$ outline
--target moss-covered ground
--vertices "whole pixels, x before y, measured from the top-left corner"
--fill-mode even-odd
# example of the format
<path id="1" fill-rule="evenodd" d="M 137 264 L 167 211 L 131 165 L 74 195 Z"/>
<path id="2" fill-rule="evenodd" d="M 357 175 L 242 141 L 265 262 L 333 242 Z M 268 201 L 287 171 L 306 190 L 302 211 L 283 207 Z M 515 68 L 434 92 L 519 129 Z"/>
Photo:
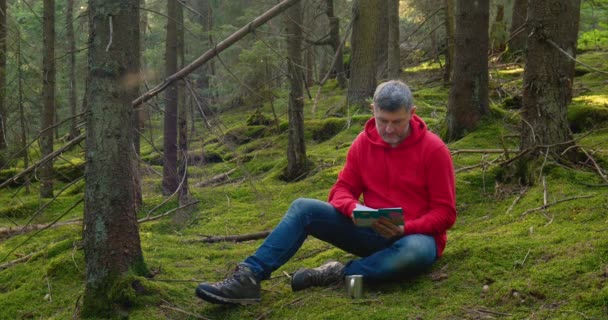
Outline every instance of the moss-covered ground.
<path id="1" fill-rule="evenodd" d="M 272 121 L 265 127 L 247 127 L 247 120 L 253 110 L 236 109 L 212 118 L 213 130 L 207 130 L 200 121 L 190 146 L 192 158 L 197 160 L 189 170 L 192 197 L 201 201 L 195 209 L 158 220 L 140 224 L 141 241 L 147 265 L 155 275 L 153 279 L 141 279 L 145 292 L 135 297 L 129 313 L 131 319 L 550 319 L 608 319 L 608 193 L 603 181 L 592 169 L 570 168 L 548 161 L 543 166 L 546 187 L 541 183 L 528 187 L 496 183 L 497 169 L 490 164 L 469 169 L 465 168 L 495 159 L 499 154 L 461 153 L 454 155 L 457 178 L 458 221 L 449 232 L 449 240 L 444 255 L 431 270 L 415 278 L 365 288 L 365 300 L 349 300 L 341 287 L 317 288 L 294 293 L 289 286 L 288 274 L 303 266 L 316 266 L 329 259 L 348 260 L 353 256 L 315 239 L 308 239 L 296 256 L 263 284 L 262 302 L 258 305 L 233 307 L 212 305 L 195 298 L 194 289 L 198 282 L 220 280 L 240 261 L 255 250 L 262 240 L 237 243 L 203 243 L 199 241 L 207 236 L 238 235 L 272 229 L 295 198 L 304 197 L 324 200 L 344 162 L 346 150 L 368 116 L 360 113 L 352 119 L 325 117 L 345 106 L 345 92 L 330 81 L 323 89 L 320 102 L 314 116 L 311 111 L 312 101 L 306 100 L 306 131 L 307 153 L 314 165 L 309 175 L 299 182 L 289 183 L 278 180 L 285 165 L 287 138 L 285 130 L 287 93 L 281 91 L 273 104 L 280 123 Z M 29 233 L 0 240 L 0 264 L 34 253 L 27 261 L 0 270 L 0 319 L 70 319 L 78 312 L 84 290 L 85 265 L 81 243 L 81 225 L 73 224 L 43 231 L 33 236 Z M 475 132 L 449 145 L 452 150 L 517 148 L 518 110 L 505 105 L 505 100 L 520 95 L 522 67 L 510 65 L 491 69 L 493 113 Z M 606 120 L 594 114 L 606 114 L 608 97 L 605 74 L 588 70 L 575 80 L 575 97 L 569 115 L 579 129 L 575 136 L 604 168 L 608 167 L 608 128 Z M 438 65 L 407 69 L 403 79 L 412 81 L 419 113 L 433 129 L 439 126 L 446 110 L 448 91 L 438 82 L 425 83 L 425 79 L 439 75 Z M 155 117 L 144 134 L 149 137 L 152 128 L 155 148 L 142 139 L 144 205 L 139 213 L 142 218 L 165 199 L 161 196 L 157 148 L 162 146 L 160 119 Z M 39 199 L 35 181 L 29 193 L 23 188 L 0 189 L 0 228 L 25 224 L 44 202 Z M 82 217 L 82 203 L 66 213 L 69 208 L 82 197 L 83 185 L 82 180 L 69 187 L 33 219 L 33 223 L 50 222 L 65 214 L 62 221 Z M 586 63 L 606 71 L 607 52 L 592 52 L 578 56 Z M 193 186 L 232 169 L 229 181 L 215 186 L 197 187 Z M 82 150 L 76 149 L 63 156 L 76 164 L 82 163 Z M 264 105 L 259 112 L 268 119 L 274 120 L 272 106 Z M 152 214 L 159 214 L 177 206 L 176 201 L 170 201 Z M 543 205 L 545 195 L 548 203 L 569 199 L 542 209 L 530 211 Z M 58 181 L 55 190 L 63 188 L 68 182 Z"/>

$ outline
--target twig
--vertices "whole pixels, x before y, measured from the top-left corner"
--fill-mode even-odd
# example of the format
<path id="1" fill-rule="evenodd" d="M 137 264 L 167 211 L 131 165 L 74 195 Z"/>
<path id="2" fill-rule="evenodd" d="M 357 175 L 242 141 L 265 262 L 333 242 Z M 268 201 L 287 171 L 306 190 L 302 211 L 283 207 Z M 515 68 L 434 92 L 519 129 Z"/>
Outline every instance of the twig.
<path id="1" fill-rule="evenodd" d="M 455 155 L 463 153 L 506 153 L 507 151 L 512 153 L 516 153 L 520 151 L 519 149 L 454 149 L 449 152 L 453 155 Z"/>
<path id="2" fill-rule="evenodd" d="M 196 200 L 194 201 L 193 201 L 178 207 L 170 210 L 162 214 L 157 215 L 152 217 L 148 216 L 144 218 L 138 220 L 138 223 L 142 223 L 151 221 L 159 219 L 163 217 L 167 216 L 176 211 L 192 205 L 196 204 L 200 202 L 200 200 Z"/>
<path id="3" fill-rule="evenodd" d="M 220 182 L 228 178 L 229 175 L 233 173 L 238 169 L 234 168 L 226 172 L 216 175 L 209 179 L 195 184 L 194 187 L 203 187 L 212 185 L 218 182 Z"/>
<path id="4" fill-rule="evenodd" d="M 42 251 L 37 251 L 39 252 L 31 253 L 29 254 L 20 258 L 11 261 L 5 262 L 7 263 L 0 264 L 0 270 L 2 270 L 7 269 L 19 263 L 26 262 L 35 255 L 41 252 Z"/>
<path id="5" fill-rule="evenodd" d="M 113 38 L 113 28 L 112 15 L 109 15 L 109 30 L 110 32 L 109 37 L 109 41 L 105 49 L 106 52 L 108 52 L 112 44 Z"/>
<path id="6" fill-rule="evenodd" d="M 269 235 L 272 230 L 265 231 L 240 235 L 222 236 L 208 236 L 204 238 L 197 240 L 191 240 L 187 241 L 188 243 L 192 243 L 201 242 L 206 243 L 229 242 L 242 242 L 246 241 L 264 239 Z"/>
<path id="7" fill-rule="evenodd" d="M 514 200 L 510 206 L 507 210 L 505 214 L 509 214 L 517 203 L 519 202 L 527 190 L 529 188 L 525 187 L 520 191 L 519 195 L 514 199 Z"/>
<path id="8" fill-rule="evenodd" d="M 530 209 L 524 212 L 520 215 L 520 218 L 522 218 L 526 215 L 533 212 L 545 209 L 553 205 L 564 202 L 578 199 L 589 198 L 596 196 L 594 195 L 588 195 L 584 196 L 578 196 L 561 199 L 536 208 Z"/>
<path id="9" fill-rule="evenodd" d="M 75 219 L 55 223 L 45 224 L 39 224 L 23 226 L 0 228 L 0 238 L 8 238 L 20 234 L 52 227 L 58 227 L 68 225 L 77 224 L 82 222 L 82 219 Z"/>
<path id="10" fill-rule="evenodd" d="M 546 177 L 544 176 L 542 176 L 543 194 L 543 209 L 545 209 L 547 205 L 547 200 L 548 194 L 547 190 Z"/>
<path id="11" fill-rule="evenodd" d="M 579 148 L 588 158 L 593 164 L 596 170 L 602 179 L 606 182 L 608 182 L 608 177 L 604 174 L 602 169 L 599 166 L 591 155 L 583 148 L 579 146 Z"/>
<path id="12" fill-rule="evenodd" d="M 608 72 L 597 69 L 593 67 L 578 60 L 571 55 L 560 47 L 555 42 L 550 39 L 545 39 L 547 42 L 553 46 L 559 51 L 575 62 L 580 64 L 594 71 L 599 72 L 604 74 L 608 74 Z"/>
<path id="13" fill-rule="evenodd" d="M 189 312 L 178 308 L 169 306 L 167 305 L 162 304 L 158 307 L 162 308 L 167 309 L 185 314 L 193 317 L 197 319 L 208 320 L 210 320 L 211 319 L 200 315 Z"/>
<path id="14" fill-rule="evenodd" d="M 474 311 L 477 311 L 481 313 L 485 313 L 494 315 L 503 316 L 511 316 L 511 314 L 507 313 L 503 313 L 490 310 L 479 308 L 481 309 L 477 309 Z"/>
<path id="15" fill-rule="evenodd" d="M 146 217 L 146 219 L 150 218 L 150 215 L 156 210 L 161 207 L 169 201 L 178 194 L 183 186 L 184 183 L 187 176 L 187 173 L 185 173 L 182 178 L 180 182 L 180 183 L 176 189 L 170 196 L 165 199 L 158 205 L 151 209 L 148 213 Z M 187 166 L 187 156 L 186 158 L 186 168 Z"/>

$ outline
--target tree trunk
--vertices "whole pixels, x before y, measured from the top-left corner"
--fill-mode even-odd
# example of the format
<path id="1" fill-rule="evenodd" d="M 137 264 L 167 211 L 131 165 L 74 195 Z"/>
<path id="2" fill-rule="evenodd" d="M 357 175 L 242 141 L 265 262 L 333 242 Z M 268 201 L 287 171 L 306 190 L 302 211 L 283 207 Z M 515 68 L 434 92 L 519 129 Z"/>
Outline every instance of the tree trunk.
<path id="1" fill-rule="evenodd" d="M 55 0 L 44 0 L 43 31 L 43 76 L 42 93 L 43 107 L 41 125 L 42 134 L 40 139 L 41 157 L 44 157 L 53 152 L 54 132 L 52 128 L 55 116 L 55 59 L 54 55 L 55 37 Z M 53 198 L 53 162 L 49 161 L 41 166 L 39 171 L 40 183 L 40 198 Z"/>
<path id="2" fill-rule="evenodd" d="M 6 121 L 8 113 L 6 110 L 5 101 L 6 91 L 6 53 L 7 47 L 6 43 L 7 37 L 7 7 L 6 0 L 0 0 L 0 150 L 6 149 L 7 145 L 7 140 L 6 133 L 7 135 Z M 2 164 L 0 159 L 0 161 L 0 167 Z"/>
<path id="3" fill-rule="evenodd" d="M 386 42 L 382 43 L 378 34 L 381 30 L 380 25 L 380 16 L 386 14 L 386 10 L 381 11 L 381 8 L 387 8 L 380 3 L 385 0 L 355 0 L 353 4 L 353 28 L 351 40 L 352 53 L 350 67 L 350 80 L 347 97 L 348 104 L 362 109 L 367 111 L 368 105 L 368 99 L 373 96 L 376 85 L 376 67 L 379 60 L 377 46 L 382 45 L 386 46 Z"/>
<path id="4" fill-rule="evenodd" d="M 326 14 L 328 18 L 329 22 L 330 34 L 330 41 L 334 54 L 336 54 L 338 50 L 342 51 L 341 45 L 340 32 L 340 20 L 335 16 L 334 9 L 334 0 L 326 0 Z M 346 76 L 345 74 L 343 56 L 341 52 L 337 56 L 337 58 L 334 67 L 337 81 L 340 88 L 346 88 Z"/>
<path id="5" fill-rule="evenodd" d="M 524 72 L 522 122 L 521 129 L 521 150 L 537 148 L 530 156 L 537 158 L 547 151 L 546 147 L 539 150 L 538 146 L 544 145 L 551 146 L 548 150 L 553 158 L 558 159 L 565 158 L 573 161 L 577 153 L 571 146 L 575 143 L 567 143 L 571 138 L 567 117 L 567 106 L 572 96 L 572 85 L 574 74 L 574 61 L 559 51 L 551 42 L 560 47 L 574 57 L 576 52 L 577 36 L 579 24 L 580 0 L 568 1 L 546 0 L 531 1 L 528 10 L 528 22 L 526 34 L 530 34 L 527 44 L 526 67 Z M 533 182 L 525 176 L 520 177 L 529 182 Z M 567 150 L 572 151 L 563 154 Z"/>
<path id="6" fill-rule="evenodd" d="M 462 137 L 475 128 L 482 117 L 489 113 L 488 82 L 488 60 L 487 56 L 488 48 L 489 0 L 472 1 L 464 0 L 457 0 L 456 14 L 454 74 L 448 102 L 447 125 L 447 140 L 456 140 Z"/>
<path id="7" fill-rule="evenodd" d="M 178 92 L 177 83 L 173 83 L 166 89 L 164 119 L 163 166 L 162 189 L 164 195 L 169 195 L 175 192 L 179 184 L 177 170 L 177 132 Z M 167 28 L 165 48 L 165 74 L 167 78 L 178 70 L 177 65 L 177 7 L 181 6 L 177 0 L 169 0 L 167 3 Z"/>
<path id="8" fill-rule="evenodd" d="M 72 118 L 70 123 L 69 140 L 71 140 L 79 135 L 77 128 L 77 98 L 76 75 L 76 49 L 74 31 L 73 20 L 74 20 L 73 16 L 74 0 L 67 0 L 66 9 L 66 31 L 67 49 L 69 53 L 68 57 L 69 61 L 68 68 L 68 80 L 69 84 L 68 91 L 68 102 Z"/>
<path id="9" fill-rule="evenodd" d="M 86 266 L 86 283 L 82 317 L 114 318 L 124 314 L 124 310 L 118 310 L 133 303 L 129 297 L 134 296 L 130 275 L 147 275 L 140 243 L 136 213 L 133 201 L 135 192 L 133 183 L 135 154 L 132 147 L 132 131 L 131 118 L 133 111 L 131 103 L 137 96 L 138 85 L 125 85 L 125 80 L 132 76 L 134 66 L 139 65 L 139 33 L 138 0 L 91 0 L 88 7 L 90 36 L 89 61 L 89 112 L 87 119 L 85 186 L 85 212 L 83 237 Z"/>
<path id="10" fill-rule="evenodd" d="M 288 110 L 289 118 L 288 141 L 288 150 L 287 154 L 288 162 L 287 168 L 284 177 L 286 181 L 292 181 L 302 177 L 307 168 L 307 161 L 304 137 L 304 130 L 303 107 L 304 105 L 302 72 L 300 68 L 302 64 L 302 53 L 301 49 L 303 12 L 301 3 L 298 3 L 286 10 L 287 40 L 288 70 L 290 89 Z"/>
<path id="11" fill-rule="evenodd" d="M 496 15 L 494 20 L 491 25 L 490 35 L 490 51 L 494 53 L 500 53 L 504 51 L 506 46 L 506 43 L 508 39 L 507 26 L 504 17 L 504 5 L 500 4 L 496 4 Z"/>
<path id="12" fill-rule="evenodd" d="M 388 14 L 389 24 L 388 22 L 389 29 L 388 36 L 389 34 L 388 45 L 388 74 L 389 78 L 394 79 L 398 79 L 401 73 L 400 58 L 400 48 L 399 44 L 400 40 L 399 17 L 399 0 L 388 0 Z"/>
<path id="13" fill-rule="evenodd" d="M 178 178 L 181 184 L 178 200 L 180 205 L 184 205 L 190 201 L 188 195 L 189 190 L 188 185 L 187 165 L 188 151 L 188 128 L 187 124 L 188 116 L 188 110 L 185 99 L 185 91 L 184 80 L 177 82 L 178 92 L 178 171 Z M 184 22 L 183 10 L 182 5 L 178 5 L 176 9 L 177 33 L 177 64 L 180 69 L 184 67 L 185 63 Z M 174 216 L 180 216 L 178 214 Z"/>
<path id="14" fill-rule="evenodd" d="M 212 34 L 213 28 L 213 8 L 210 0 L 200 0 L 192 2 L 195 9 L 199 14 L 196 20 L 202 28 L 202 37 L 201 41 L 204 48 L 209 49 L 213 46 L 213 38 Z M 198 74 L 197 86 L 201 92 L 206 93 L 209 89 L 209 78 L 214 75 L 214 64 L 212 60 L 201 66 L 197 72 Z M 206 104 L 203 104 L 204 110 L 206 114 L 210 114 Z"/>
<path id="15" fill-rule="evenodd" d="M 377 2 L 379 14 L 377 17 L 378 21 L 378 28 L 376 35 L 377 44 L 376 48 L 377 52 L 376 61 L 376 68 L 377 80 L 387 80 L 388 76 L 388 62 L 389 40 L 389 20 L 388 11 L 389 9 L 388 2 L 385 0 Z"/>
<path id="16" fill-rule="evenodd" d="M 523 53 L 526 48 L 526 42 L 527 34 L 526 29 L 524 25 L 527 19 L 527 0 L 514 0 L 513 5 L 511 25 L 510 32 L 510 39 L 508 43 L 509 51 L 514 54 Z"/>
<path id="17" fill-rule="evenodd" d="M 29 156 L 27 148 L 27 136 L 26 119 L 23 102 L 23 77 L 22 70 L 21 41 L 20 32 L 17 28 L 16 52 L 17 66 L 17 84 L 18 100 L 20 123 L 20 131 L 21 149 L 25 151 L 23 151 L 23 155 L 24 169 L 29 167 Z M 24 176 L 25 184 L 26 194 L 30 194 L 30 184 L 29 175 Z"/>
<path id="18" fill-rule="evenodd" d="M 443 79 L 446 86 L 450 83 L 453 70 L 454 52 L 455 21 L 454 18 L 454 0 L 445 0 L 445 11 L 444 15 L 445 19 L 446 45 L 445 63 Z"/>

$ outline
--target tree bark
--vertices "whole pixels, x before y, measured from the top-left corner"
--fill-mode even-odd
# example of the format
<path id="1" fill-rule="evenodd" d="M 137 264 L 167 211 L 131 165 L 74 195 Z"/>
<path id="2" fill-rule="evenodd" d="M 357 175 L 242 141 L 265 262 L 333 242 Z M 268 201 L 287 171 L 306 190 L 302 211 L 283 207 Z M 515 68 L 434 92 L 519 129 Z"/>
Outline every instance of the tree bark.
<path id="1" fill-rule="evenodd" d="M 6 120 L 8 113 L 5 106 L 6 88 L 6 53 L 7 47 L 6 43 L 7 37 L 7 7 L 6 0 L 0 0 L 0 150 L 7 149 L 7 139 L 6 135 L 7 131 L 6 125 L 7 121 Z M 0 159 L 0 165 L 2 165 L 1 161 Z"/>
<path id="2" fill-rule="evenodd" d="M 445 63 L 443 80 L 445 85 L 447 85 L 450 83 L 453 70 L 454 52 L 455 21 L 454 16 L 454 0 L 445 0 L 444 7 L 445 5 L 445 11 L 444 15 L 445 19 L 446 45 Z"/>
<path id="3" fill-rule="evenodd" d="M 368 104 L 368 99 L 373 96 L 375 90 L 377 78 L 377 64 L 380 59 L 378 57 L 379 52 L 377 46 L 381 45 L 386 46 L 386 42 L 382 43 L 379 36 L 377 36 L 380 31 L 380 16 L 385 15 L 387 11 L 381 9 L 386 7 L 380 4 L 385 0 L 355 0 L 353 3 L 353 17 L 354 21 L 351 42 L 352 51 L 350 67 L 350 80 L 347 97 L 348 104 L 359 108 L 367 110 Z"/>
<path id="4" fill-rule="evenodd" d="M 326 14 L 328 18 L 329 22 L 330 32 L 330 40 L 332 48 L 336 57 L 337 57 L 334 66 L 337 81 L 340 88 L 346 88 L 346 76 L 345 74 L 340 35 L 340 20 L 335 16 L 334 9 L 334 0 L 326 0 Z"/>
<path id="5" fill-rule="evenodd" d="M 16 53 L 17 65 L 17 83 L 18 101 L 20 121 L 20 131 L 21 149 L 25 151 L 23 151 L 23 155 L 24 169 L 29 167 L 29 156 L 27 148 L 27 133 L 25 113 L 24 109 L 23 100 L 23 76 L 21 66 L 22 66 L 21 47 L 21 40 L 20 31 L 17 29 Z M 30 181 L 29 176 L 25 175 L 25 185 L 26 193 L 29 194 L 30 192 Z"/>
<path id="6" fill-rule="evenodd" d="M 173 83 L 167 88 L 165 97 L 163 151 L 163 166 L 162 189 L 164 195 L 169 195 L 175 192 L 179 184 L 177 170 L 177 124 L 178 102 L 179 97 L 178 92 L 177 83 Z M 169 0 L 167 3 L 167 27 L 165 47 L 165 76 L 173 75 L 177 70 L 177 12 L 179 4 L 177 0 Z"/>
<path id="7" fill-rule="evenodd" d="M 41 123 L 41 130 L 43 130 L 40 140 L 41 157 L 45 157 L 53 152 L 54 135 L 53 137 L 54 129 L 45 130 L 53 126 L 55 115 L 55 51 L 55 0 L 44 0 L 43 33 L 43 76 L 42 93 L 43 107 Z M 44 164 L 39 170 L 40 184 L 40 198 L 49 198 L 53 197 L 53 162 L 51 161 Z"/>
<path id="8" fill-rule="evenodd" d="M 69 84 L 68 91 L 68 103 L 72 118 L 70 123 L 69 140 L 75 138 L 79 134 L 76 127 L 77 125 L 77 98 L 76 75 L 76 50 L 73 21 L 74 19 L 73 14 L 74 0 L 67 0 L 66 7 L 66 29 L 67 51 L 69 52 L 68 59 L 68 80 Z"/>
<path id="9" fill-rule="evenodd" d="M 209 50 L 213 45 L 213 38 L 212 34 L 213 28 L 213 8 L 210 0 L 199 0 L 192 3 L 199 14 L 196 20 L 202 28 L 203 36 L 201 40 L 204 48 Z M 209 61 L 198 70 L 197 86 L 203 93 L 209 90 L 209 78 L 214 75 L 214 65 L 213 61 Z M 205 103 L 204 108 L 204 112 L 210 113 Z"/>
<path id="10" fill-rule="evenodd" d="M 389 36 L 388 43 L 388 74 L 389 78 L 394 79 L 398 79 L 401 73 L 400 56 L 400 49 L 399 42 L 400 38 L 399 19 L 399 0 L 388 0 L 388 18 L 389 22 L 388 24 L 389 28 L 388 35 Z"/>
<path id="11" fill-rule="evenodd" d="M 178 95 L 178 117 L 177 121 L 178 129 L 178 178 L 181 184 L 178 200 L 180 205 L 183 205 L 190 202 L 189 195 L 187 167 L 188 163 L 188 128 L 187 124 L 188 116 L 188 110 L 185 99 L 185 90 L 184 81 L 180 81 L 177 83 Z M 183 68 L 185 63 L 184 22 L 183 7 L 178 4 L 176 11 L 177 31 L 176 35 L 177 45 L 177 64 L 179 68 Z"/>
<path id="12" fill-rule="evenodd" d="M 376 61 L 376 79 L 383 81 L 388 79 L 388 62 L 389 40 L 389 27 L 388 2 L 384 0 L 377 2 L 379 14 L 377 17 L 378 30 L 375 36 L 378 43 L 376 47 L 377 52 Z"/>
<path id="13" fill-rule="evenodd" d="M 488 35 L 489 13 L 489 0 L 472 1 L 464 0 L 457 0 L 456 14 L 454 74 L 448 102 L 447 125 L 447 140 L 458 140 L 474 129 L 482 117 L 489 113 L 488 82 Z"/>
<path id="14" fill-rule="evenodd" d="M 84 222 L 83 236 L 86 267 L 86 283 L 82 317 L 118 318 L 118 309 L 130 304 L 129 297 L 133 290 L 127 278 L 131 275 L 148 275 L 141 248 L 134 202 L 135 191 L 133 182 L 135 154 L 133 149 L 131 117 L 133 112 L 131 103 L 137 96 L 138 84 L 127 81 L 138 71 L 131 69 L 139 63 L 139 0 L 90 0 L 88 9 L 90 37 L 89 60 L 89 113 L 87 119 Z M 118 292 L 130 292 L 125 294 L 115 294 Z"/>
<path id="15" fill-rule="evenodd" d="M 574 57 L 576 53 L 577 35 L 579 23 L 580 0 L 568 1 L 545 0 L 531 1 L 528 10 L 528 23 L 526 33 L 530 35 L 527 42 L 526 67 L 524 72 L 522 122 L 521 129 L 521 146 L 523 150 L 537 147 L 541 145 L 556 145 L 549 150 L 552 157 L 556 159 L 565 158 L 573 159 L 575 153 L 571 143 L 564 143 L 572 140 L 567 119 L 567 106 L 572 97 L 572 88 L 575 62 L 556 49 L 554 44 L 561 48 Z M 542 153 L 535 152 L 530 155 L 538 158 Z M 573 151 L 562 155 L 567 150 Z"/>
<path id="16" fill-rule="evenodd" d="M 510 52 L 514 54 L 523 53 L 526 48 L 526 42 L 527 34 L 524 25 L 527 19 L 527 11 L 528 9 L 527 0 L 514 0 L 512 10 L 512 17 L 510 31 L 510 39 L 508 43 L 508 47 Z"/>
<path id="17" fill-rule="evenodd" d="M 288 142 L 288 150 L 287 154 L 288 162 L 287 168 L 284 177 L 286 181 L 292 181 L 302 177 L 307 168 L 307 161 L 304 137 L 304 127 L 303 108 L 304 104 L 302 72 L 300 68 L 302 64 L 302 52 L 301 48 L 302 38 L 302 24 L 303 18 L 302 5 L 299 3 L 286 10 L 286 27 L 288 36 L 287 39 L 288 71 L 290 87 L 288 111 L 289 117 Z"/>

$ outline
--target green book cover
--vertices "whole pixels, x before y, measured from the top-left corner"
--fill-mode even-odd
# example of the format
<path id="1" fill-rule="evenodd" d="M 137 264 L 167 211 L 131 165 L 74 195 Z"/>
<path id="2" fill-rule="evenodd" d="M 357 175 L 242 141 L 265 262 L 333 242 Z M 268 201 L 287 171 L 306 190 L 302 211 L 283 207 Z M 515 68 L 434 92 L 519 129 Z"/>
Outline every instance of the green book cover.
<path id="1" fill-rule="evenodd" d="M 404 225 L 402 208 L 397 207 L 393 208 L 382 208 L 376 209 L 364 206 L 358 204 L 353 213 L 353 217 L 356 225 L 362 227 L 370 227 L 377 220 L 381 217 L 385 217 L 392 221 L 396 225 Z"/>

